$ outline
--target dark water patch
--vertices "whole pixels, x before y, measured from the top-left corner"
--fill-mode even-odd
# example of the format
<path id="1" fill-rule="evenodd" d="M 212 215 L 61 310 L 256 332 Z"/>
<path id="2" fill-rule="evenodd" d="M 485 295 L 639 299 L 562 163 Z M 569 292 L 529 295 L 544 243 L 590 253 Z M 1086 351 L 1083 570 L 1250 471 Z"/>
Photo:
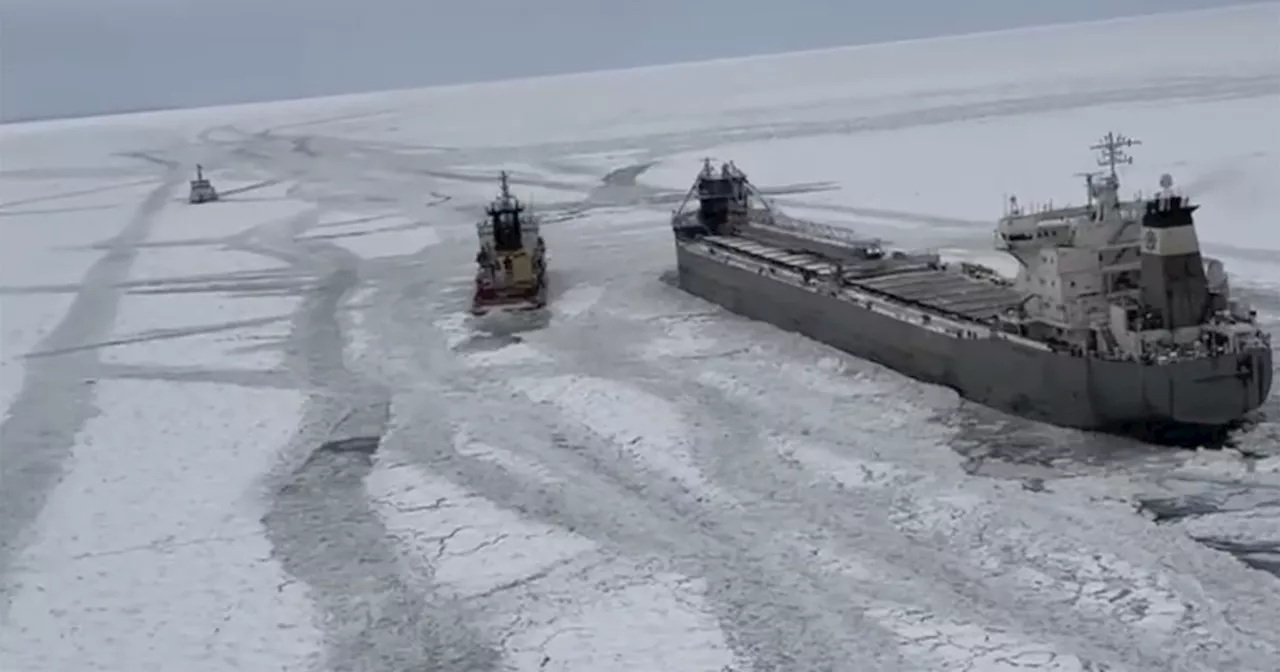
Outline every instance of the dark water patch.
<path id="1" fill-rule="evenodd" d="M 827 181 L 820 182 L 810 182 L 773 186 L 760 187 L 757 191 L 766 196 L 798 195 L 839 190 L 843 188 L 839 183 Z"/>
<path id="2" fill-rule="evenodd" d="M 273 186 L 279 184 L 283 181 L 279 179 L 269 179 L 244 186 L 220 191 L 220 197 L 227 197 L 234 196 L 256 190 Z"/>
<path id="3" fill-rule="evenodd" d="M 1208 547 L 1231 554 L 1250 567 L 1266 572 L 1280 579 L 1280 541 L 1270 542 L 1246 542 L 1232 541 L 1208 537 L 1193 537 L 1199 542 Z"/>
<path id="4" fill-rule="evenodd" d="M 1218 511 L 1217 504 L 1214 498 L 1206 496 L 1188 495 L 1187 496 L 1155 498 L 1139 500 L 1140 509 L 1150 514 L 1155 523 L 1163 523 L 1175 521 L 1190 517 L 1212 514 Z"/>
<path id="5" fill-rule="evenodd" d="M 356 453 L 371 456 L 376 453 L 381 441 L 381 436 L 359 436 L 325 442 L 316 449 L 320 452 L 341 453 Z"/>
<path id="6" fill-rule="evenodd" d="M 1046 424 L 1011 415 L 962 399 L 956 406 L 937 413 L 934 419 L 956 431 L 950 442 L 951 449 L 966 459 L 965 470 L 971 473 L 1018 479 L 1031 476 L 1040 477 L 1050 474 L 1064 476 L 1078 471 L 1104 467 L 1153 455 L 1168 450 L 1126 437 L 1078 431 Z"/>
<path id="7" fill-rule="evenodd" d="M 465 353 L 485 352 L 497 350 L 512 345 L 522 343 L 524 339 L 517 334 L 489 333 L 480 333 L 472 336 L 462 343 L 452 349 L 456 352 Z"/>
<path id="8" fill-rule="evenodd" d="M 1217 450 L 1235 447 L 1235 437 L 1242 431 L 1246 431 L 1257 423 L 1257 419 L 1251 415 L 1228 424 L 1211 426 L 1180 423 L 1159 423 L 1147 422 L 1122 424 L 1107 429 L 1106 433 L 1124 437 L 1128 437 L 1156 446 L 1191 449 L 1202 448 Z"/>
<path id="9" fill-rule="evenodd" d="M 489 638 L 468 626 L 467 605 L 417 582 L 410 586 L 403 578 L 399 558 L 386 541 L 392 537 L 370 505 L 364 482 L 371 470 L 379 437 L 367 436 L 324 442 L 276 494 L 272 508 L 263 521 L 273 545 L 273 553 L 289 574 L 307 585 L 309 598 L 322 611 L 322 628 L 326 635 L 326 669 L 335 672 L 383 672 L 393 670 L 446 670 L 460 672 L 492 672 L 501 669 L 501 653 Z"/>
<path id="10" fill-rule="evenodd" d="M 612 187 L 631 187 L 636 186 L 636 182 L 639 177 L 657 163 L 657 161 L 646 161 L 621 167 L 613 170 L 606 174 L 602 179 L 603 184 Z"/>
<path id="11" fill-rule="evenodd" d="M 312 140 L 308 137 L 303 136 L 291 138 L 291 151 L 312 158 L 316 158 L 320 155 L 312 148 Z"/>
<path id="12" fill-rule="evenodd" d="M 1230 425 L 1218 426 L 1143 423 L 1109 428 L 1105 431 L 1084 431 L 1054 426 L 1008 414 L 963 399 L 958 406 L 937 413 L 933 420 L 957 430 L 949 443 L 951 449 L 965 458 L 964 468 L 968 473 L 1015 479 L 1036 476 L 1062 477 L 1082 472 L 1123 466 L 1189 449 L 1221 450 L 1233 449 L 1252 456 L 1263 423 L 1267 422 L 1265 413 L 1256 412 Z"/>
<path id="13" fill-rule="evenodd" d="M 950 447 L 966 458 L 963 468 L 969 473 L 995 478 L 1021 481 L 1024 488 L 1033 491 L 1052 490 L 1052 480 L 1092 471 L 1108 472 L 1180 450 L 1180 446 L 1220 449 L 1237 443 L 1243 428 L 1180 428 L 1183 434 L 1166 435 L 1162 444 L 1144 441 L 1132 435 L 1083 432 L 1054 427 L 998 413 L 993 410 L 966 402 L 948 416 L 947 423 L 960 429 Z M 1182 495 L 1141 498 L 1135 504 L 1158 525 L 1213 515 L 1257 516 L 1273 509 L 1277 511 L 1277 526 L 1280 530 L 1280 487 L 1247 482 L 1201 480 L 1177 482 L 1177 490 L 1193 490 Z M 1229 538 L 1224 535 L 1194 535 L 1199 544 L 1231 554 L 1245 564 L 1280 577 L 1280 558 L 1274 540 Z"/>
<path id="14" fill-rule="evenodd" d="M 1242 538 L 1237 534 L 1191 534 L 1192 538 L 1206 547 L 1230 554 L 1249 566 L 1280 578 L 1280 486 L 1226 481 L 1187 481 L 1181 485 L 1198 488 L 1197 492 L 1173 496 L 1142 498 L 1138 500 L 1140 510 L 1150 515 L 1156 524 L 1165 524 L 1208 516 L 1230 516 L 1235 513 L 1241 518 L 1252 519 L 1273 514 L 1277 522 L 1268 538 Z"/>
<path id="15" fill-rule="evenodd" d="M 469 325 L 473 331 L 473 339 L 478 338 L 480 344 L 488 344 L 494 349 L 522 341 L 521 334 L 542 330 L 548 327 L 553 319 L 551 313 L 547 308 L 540 309 L 504 312 L 499 310 L 483 316 L 469 316 Z"/>

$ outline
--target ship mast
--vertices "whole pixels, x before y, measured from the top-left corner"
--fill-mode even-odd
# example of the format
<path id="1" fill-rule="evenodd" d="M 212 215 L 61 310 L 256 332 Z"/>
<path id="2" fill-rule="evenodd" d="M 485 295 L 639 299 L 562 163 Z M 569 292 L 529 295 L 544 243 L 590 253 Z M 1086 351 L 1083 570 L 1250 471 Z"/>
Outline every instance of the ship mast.
<path id="1" fill-rule="evenodd" d="M 1121 134 L 1109 132 L 1099 143 L 1089 147 L 1102 155 L 1098 160 L 1098 166 L 1108 168 L 1110 181 L 1118 186 L 1117 165 L 1129 165 L 1133 164 L 1133 158 L 1124 152 L 1125 148 L 1143 144 L 1139 141 L 1129 138 Z"/>
<path id="2" fill-rule="evenodd" d="M 486 207 L 490 215 L 495 215 L 500 212 L 521 212 L 525 209 L 521 204 L 518 198 L 514 197 L 510 190 L 509 181 L 509 175 L 507 171 L 500 171 L 500 194 L 494 197 L 491 203 Z"/>
<path id="3" fill-rule="evenodd" d="M 507 171 L 503 170 L 500 174 L 500 197 L 503 202 L 509 202 L 511 199 L 511 195 L 509 187 L 509 176 Z"/>
<path id="4" fill-rule="evenodd" d="M 1123 150 L 1130 147 L 1141 144 L 1141 142 L 1118 133 L 1109 132 L 1101 141 L 1089 148 L 1100 153 L 1096 164 L 1108 170 L 1100 185 L 1095 182 L 1092 174 L 1086 176 L 1086 183 L 1090 196 L 1090 205 L 1096 204 L 1098 216 L 1102 218 L 1109 216 L 1110 212 L 1119 207 L 1119 181 L 1116 169 L 1118 165 L 1131 165 L 1134 159 Z"/>

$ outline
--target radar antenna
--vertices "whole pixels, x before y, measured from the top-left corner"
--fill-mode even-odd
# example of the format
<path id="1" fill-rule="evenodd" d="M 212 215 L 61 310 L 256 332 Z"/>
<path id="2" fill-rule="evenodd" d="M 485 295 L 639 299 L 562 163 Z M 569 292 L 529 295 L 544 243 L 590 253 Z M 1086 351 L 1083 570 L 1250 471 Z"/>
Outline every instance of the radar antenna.
<path id="1" fill-rule="evenodd" d="M 1109 169 L 1109 177 L 1113 182 L 1118 180 L 1116 169 L 1116 165 L 1129 165 L 1133 164 L 1133 158 L 1124 152 L 1125 148 L 1143 144 L 1139 141 L 1129 138 L 1121 134 L 1109 132 L 1099 143 L 1089 147 L 1100 153 L 1098 165 Z"/>
<path id="2" fill-rule="evenodd" d="M 500 172 L 500 190 L 501 198 L 505 201 L 509 200 L 511 197 L 509 186 L 509 176 L 507 171 L 504 170 Z"/>

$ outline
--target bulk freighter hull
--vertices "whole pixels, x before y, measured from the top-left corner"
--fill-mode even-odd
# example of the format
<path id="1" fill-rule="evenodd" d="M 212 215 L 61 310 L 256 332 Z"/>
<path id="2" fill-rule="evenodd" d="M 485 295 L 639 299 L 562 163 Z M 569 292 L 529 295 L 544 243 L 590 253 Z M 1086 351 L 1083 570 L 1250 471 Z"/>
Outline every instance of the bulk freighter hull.
<path id="1" fill-rule="evenodd" d="M 858 357 L 873 361 L 916 379 L 953 388 L 964 398 L 1024 417 L 1068 427 L 1102 430 L 1140 423 L 1187 425 L 1222 425 L 1231 423 L 1259 407 L 1271 390 L 1273 374 L 1272 352 L 1267 346 L 1227 355 L 1156 364 L 1089 358 L 1052 350 L 1035 342 L 1007 337 L 975 336 L 974 330 L 954 333 L 910 320 L 911 308 L 894 311 L 862 300 L 845 290 L 835 291 L 786 275 L 770 273 L 767 267 L 735 262 L 696 240 L 676 240 L 679 287 L 740 315 L 798 333 Z"/>

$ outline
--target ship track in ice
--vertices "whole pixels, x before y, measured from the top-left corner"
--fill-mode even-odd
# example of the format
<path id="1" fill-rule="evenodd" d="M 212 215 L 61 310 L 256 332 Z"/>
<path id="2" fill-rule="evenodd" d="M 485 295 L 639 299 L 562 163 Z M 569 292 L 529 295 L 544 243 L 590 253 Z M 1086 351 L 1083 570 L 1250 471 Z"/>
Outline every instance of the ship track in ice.
<path id="1" fill-rule="evenodd" d="M 970 276 L 956 270 L 935 268 L 925 263 L 903 264 L 887 269 L 872 270 L 876 262 L 855 262 L 842 264 L 817 253 L 793 251 L 740 236 L 706 236 L 700 240 L 704 250 L 724 263 L 735 263 L 771 273 L 778 281 L 807 285 L 814 291 L 836 291 L 835 296 L 849 302 L 877 304 L 897 316 L 919 318 L 925 315 L 952 323 L 932 325 L 940 331 L 979 331 L 986 336 L 993 317 L 1019 304 L 1023 299 L 1013 288 Z M 839 291 L 828 284 L 839 268 L 843 279 Z M 1015 337 L 1017 341 L 1044 350 L 1043 344 Z"/>

